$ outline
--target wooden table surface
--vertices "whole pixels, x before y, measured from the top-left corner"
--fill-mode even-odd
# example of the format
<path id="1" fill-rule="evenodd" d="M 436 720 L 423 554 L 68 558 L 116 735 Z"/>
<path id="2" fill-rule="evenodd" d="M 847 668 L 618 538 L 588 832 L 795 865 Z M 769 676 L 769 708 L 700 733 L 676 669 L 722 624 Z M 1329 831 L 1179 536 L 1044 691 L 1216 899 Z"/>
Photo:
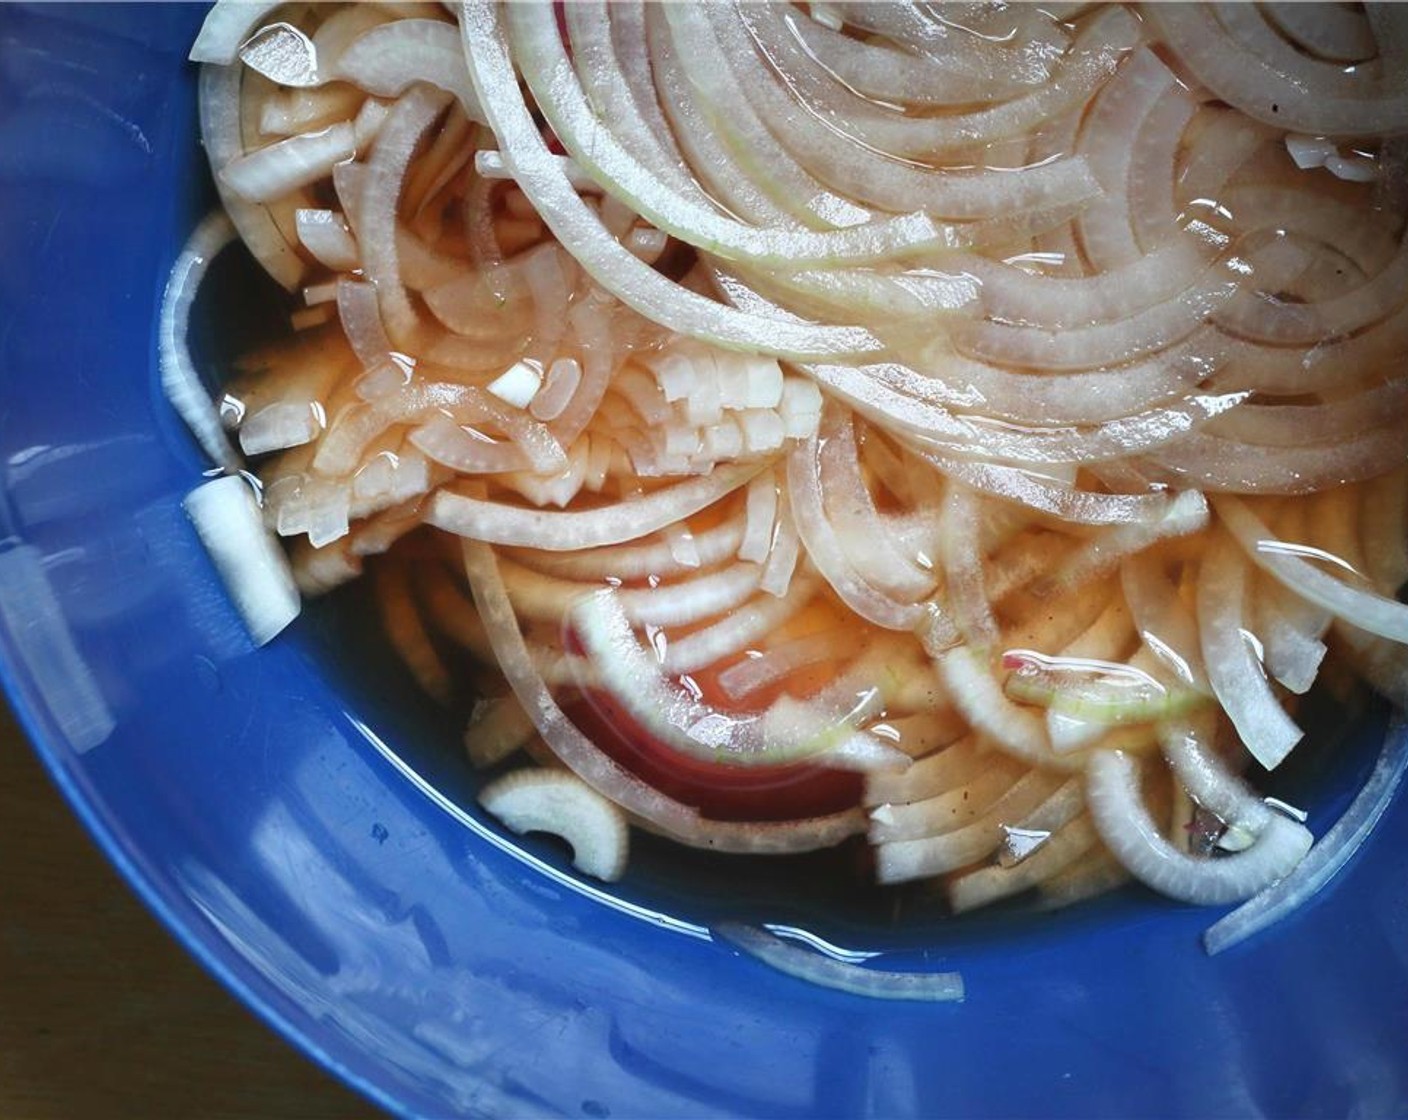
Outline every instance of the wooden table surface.
<path id="1" fill-rule="evenodd" d="M 374 1118 L 383 1114 L 287 1046 L 210 977 L 173 940 L 127 888 L 72 815 L 27 745 L 7 710 L 0 708 L 0 815 L 6 844 L 0 856 L 0 1120 L 204 1120 L 305 1120 Z"/>

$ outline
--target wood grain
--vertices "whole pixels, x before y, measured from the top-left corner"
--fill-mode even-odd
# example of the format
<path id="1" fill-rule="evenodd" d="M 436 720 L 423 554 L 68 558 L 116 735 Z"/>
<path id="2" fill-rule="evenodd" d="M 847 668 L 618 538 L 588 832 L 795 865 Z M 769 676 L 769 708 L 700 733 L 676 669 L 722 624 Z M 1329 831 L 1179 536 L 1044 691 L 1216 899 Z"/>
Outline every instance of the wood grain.
<path id="1" fill-rule="evenodd" d="M 68 810 L 6 710 L 0 708 L 0 815 L 6 840 L 0 856 L 0 1117 L 4 1120 L 148 1120 L 171 1117 L 219 1120 L 355 1120 L 383 1115 L 282 1042 L 188 957 L 129 891 Z"/>

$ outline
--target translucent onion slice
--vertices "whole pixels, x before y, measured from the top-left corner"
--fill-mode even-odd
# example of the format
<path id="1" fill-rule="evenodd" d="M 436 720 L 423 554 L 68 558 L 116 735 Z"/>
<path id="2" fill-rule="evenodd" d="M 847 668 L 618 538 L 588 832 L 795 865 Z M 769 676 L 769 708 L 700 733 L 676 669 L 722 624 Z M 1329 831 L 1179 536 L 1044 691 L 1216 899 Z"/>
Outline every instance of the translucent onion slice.
<path id="1" fill-rule="evenodd" d="M 1255 119 L 1277 127 L 1312 135 L 1349 136 L 1401 133 L 1408 129 L 1408 92 L 1395 91 L 1392 95 L 1351 97 L 1334 88 L 1341 73 L 1327 64 L 1312 81 L 1294 78 L 1242 48 L 1219 22 L 1210 5 L 1150 5 L 1149 20 L 1181 63 L 1219 98 Z"/>
<path id="2" fill-rule="evenodd" d="M 1072 157 L 1013 174 L 999 170 L 968 172 L 940 172 L 893 160 L 850 141 L 820 119 L 796 110 L 795 102 L 752 48 L 750 38 L 734 13 L 722 6 L 697 9 L 669 4 L 662 12 L 673 28 L 685 64 L 687 44 L 701 40 L 711 26 L 726 54 L 737 82 L 735 99 L 747 99 L 800 164 L 835 189 L 863 203 L 904 213 L 918 208 L 948 219 L 984 218 L 1087 201 L 1099 195 L 1099 187 L 1082 158 Z"/>
<path id="3" fill-rule="evenodd" d="M 596 281 L 642 315 L 689 336 L 755 352 L 800 359 L 860 354 L 883 348 L 879 341 L 861 328 L 810 325 L 799 326 L 743 314 L 676 285 L 633 256 L 603 229 L 597 216 L 578 196 L 538 131 L 517 88 L 517 79 L 498 25 L 497 10 L 490 3 L 468 3 L 461 17 L 461 33 L 477 94 L 502 147 L 505 163 L 554 235 Z"/>
<path id="4" fill-rule="evenodd" d="M 335 77 L 348 81 L 377 96 L 398 97 L 416 82 L 425 82 L 455 97 L 469 119 L 483 121 L 483 116 L 471 85 L 457 31 L 453 23 L 427 19 L 397 19 L 371 28 L 359 36 L 341 53 L 332 69 Z"/>
<path id="5" fill-rule="evenodd" d="M 241 67 L 207 64 L 200 67 L 199 96 L 201 140 L 212 170 L 217 171 L 245 153 L 240 124 Z M 303 278 L 305 266 L 294 248 L 285 238 L 266 207 L 248 202 L 226 186 L 217 174 L 215 181 L 222 205 L 252 255 L 276 281 L 288 291 L 296 291 Z"/>
<path id="6" fill-rule="evenodd" d="M 1140 797 L 1138 766 L 1132 758 L 1120 752 L 1100 751 L 1091 758 L 1087 774 L 1087 796 L 1092 818 L 1105 845 L 1135 877 L 1159 892 L 1179 900 L 1200 905 L 1217 905 L 1249 898 L 1290 874 L 1310 850 L 1313 838 L 1307 829 L 1279 814 L 1271 814 L 1254 844 L 1238 853 L 1219 857 L 1198 858 L 1176 851 L 1161 834 Z"/>
<path id="7" fill-rule="evenodd" d="M 578 85 L 549 4 L 524 2 L 507 7 L 507 23 L 516 62 L 560 140 L 578 164 L 655 226 L 716 256 L 786 265 L 864 263 L 949 244 L 953 241 L 923 213 L 829 233 L 770 231 L 737 223 L 673 190 L 623 148 L 610 127 L 596 117 Z"/>
<path id="8" fill-rule="evenodd" d="M 426 521 L 452 533 L 493 544 L 516 545 L 560 552 L 617 544 L 645 537 L 698 512 L 746 483 L 763 468 L 765 464 L 743 463 L 721 466 L 707 476 L 682 482 L 613 505 L 594 509 L 557 512 L 514 507 L 448 490 L 437 491 L 426 511 Z"/>
<path id="9" fill-rule="evenodd" d="M 810 984 L 869 999 L 933 1002 L 962 1002 L 966 996 L 962 976 L 956 972 L 895 972 L 842 961 L 815 950 L 792 944 L 767 930 L 734 923 L 722 923 L 711 930 L 717 937 L 772 968 Z"/>
<path id="10" fill-rule="evenodd" d="M 1201 566 L 1197 588 L 1197 613 L 1204 664 L 1213 689 L 1249 751 L 1267 770 L 1277 767 L 1304 734 L 1289 716 L 1272 690 L 1261 663 L 1255 637 L 1245 629 L 1245 613 L 1247 565 L 1226 539 L 1213 543 Z"/>
<path id="11" fill-rule="evenodd" d="M 187 340 L 191 309 L 202 280 L 211 262 L 235 237 L 235 228 L 223 212 L 216 211 L 205 218 L 192 233 L 172 267 L 163 297 L 158 320 L 158 357 L 163 391 L 207 455 L 217 464 L 228 470 L 236 470 L 241 460 L 226 436 L 218 411 L 214 406 L 191 357 Z"/>
<path id="12" fill-rule="evenodd" d="M 207 14 L 189 54 L 190 62 L 230 64 L 236 61 L 240 47 L 268 14 L 278 7 L 285 0 L 243 0 L 243 2 L 215 3 Z"/>
<path id="13" fill-rule="evenodd" d="M 621 587 L 615 594 L 616 606 L 633 626 L 685 627 L 739 607 L 757 590 L 761 569 L 758 564 L 742 562 L 684 579 L 644 588 Z M 600 589 L 600 585 L 561 580 L 501 560 L 500 572 L 518 614 L 526 619 L 550 622 L 567 617 L 576 602 Z"/>
<path id="14" fill-rule="evenodd" d="M 743 3 L 734 8 L 772 68 L 780 75 L 794 97 L 815 114 L 829 119 L 840 132 L 873 149 L 910 160 L 935 161 L 943 152 L 962 151 L 1029 133 L 1051 118 L 1079 106 L 1112 74 L 1122 54 L 1137 42 L 1137 26 L 1123 9 L 1110 9 L 1085 24 L 1074 46 L 1057 60 L 1050 81 L 1020 97 L 977 110 L 934 116 L 904 116 L 858 95 L 820 67 L 799 40 L 797 26 L 805 20 L 795 9 Z"/>
<path id="15" fill-rule="evenodd" d="M 467 575 L 500 668 L 545 741 L 559 760 L 590 786 L 623 809 L 689 846 L 732 852 L 761 854 L 812 850 L 833 845 L 864 830 L 864 816 L 857 809 L 793 822 L 717 822 L 704 819 L 695 811 L 642 782 L 601 752 L 564 716 L 534 664 L 502 586 L 491 548 L 469 540 L 463 546 Z"/>
<path id="16" fill-rule="evenodd" d="M 1225 951 L 1292 915 L 1323 890 L 1354 856 L 1390 806 L 1408 767 L 1408 737 L 1401 723 L 1389 729 L 1386 742 L 1371 774 L 1344 813 L 1290 874 L 1211 926 L 1204 935 L 1204 945 L 1210 956 Z"/>
<path id="17" fill-rule="evenodd" d="M 1249 559 L 1288 588 L 1359 628 L 1400 643 L 1408 642 L 1408 607 L 1382 595 L 1355 587 L 1329 574 L 1315 564 L 1330 559 L 1318 550 L 1291 542 L 1280 541 L 1244 502 L 1229 495 L 1214 498 L 1214 507 L 1223 523 Z"/>
<path id="18" fill-rule="evenodd" d="M 326 177 L 335 165 L 354 157 L 357 147 L 353 126 L 346 121 L 316 132 L 299 134 L 232 159 L 216 169 L 217 176 L 226 187 L 249 202 L 269 202 Z"/>
<path id="19" fill-rule="evenodd" d="M 744 767 L 788 764 L 804 760 L 823 761 L 828 765 L 863 770 L 907 764 L 908 758 L 856 727 L 871 714 L 876 700 L 862 697 L 850 710 L 829 713 L 812 704 L 782 697 L 761 714 L 728 713 L 699 701 L 692 692 L 668 679 L 653 654 L 641 648 L 614 591 L 602 589 L 579 601 L 569 616 L 603 684 L 628 713 L 658 741 L 685 756 L 713 764 Z"/>

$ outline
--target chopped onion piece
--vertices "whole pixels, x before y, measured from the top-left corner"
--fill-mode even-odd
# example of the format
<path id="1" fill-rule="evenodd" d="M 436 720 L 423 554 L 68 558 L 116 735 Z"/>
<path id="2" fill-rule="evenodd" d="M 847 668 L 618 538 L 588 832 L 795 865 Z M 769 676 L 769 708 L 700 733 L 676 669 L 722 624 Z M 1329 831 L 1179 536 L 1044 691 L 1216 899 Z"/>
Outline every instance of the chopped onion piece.
<path id="1" fill-rule="evenodd" d="M 605 882 L 618 880 L 626 867 L 630 835 L 625 817 L 619 808 L 568 771 L 535 768 L 515 771 L 486 786 L 479 794 L 480 804 L 515 833 L 548 832 L 565 839 L 572 848 L 574 867 Z"/>
<path id="2" fill-rule="evenodd" d="M 239 47 L 239 60 L 265 77 L 283 86 L 300 87 L 316 86 L 323 81 L 318 69 L 318 55 L 313 43 L 303 32 L 288 23 L 280 22 L 263 27 Z"/>
<path id="3" fill-rule="evenodd" d="M 240 475 L 229 475 L 201 485 L 187 495 L 182 503 L 256 645 L 265 645 L 299 615 L 300 607 L 299 593 L 285 553 L 266 528 L 252 486 Z"/>
<path id="4" fill-rule="evenodd" d="M 505 402 L 518 408 L 525 409 L 529 407 L 542 384 L 542 372 L 538 364 L 530 361 L 518 361 L 486 387 L 487 391 Z"/>

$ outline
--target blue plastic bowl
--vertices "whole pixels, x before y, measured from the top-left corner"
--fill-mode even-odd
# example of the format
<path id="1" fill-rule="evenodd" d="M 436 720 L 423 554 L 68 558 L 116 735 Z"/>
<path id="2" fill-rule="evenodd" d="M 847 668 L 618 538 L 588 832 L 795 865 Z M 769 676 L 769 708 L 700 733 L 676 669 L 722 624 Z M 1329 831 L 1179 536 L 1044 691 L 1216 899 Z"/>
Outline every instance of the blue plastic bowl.
<path id="1" fill-rule="evenodd" d="M 0 663 L 7 692 L 50 771 L 105 851 L 181 941 L 276 1029 L 375 1100 L 404 1115 L 766 1116 L 1113 1115 L 1383 1115 L 1408 1113 L 1408 806 L 1400 803 L 1324 897 L 1278 929 L 1213 960 L 1198 941 L 1212 916 L 1133 889 L 1059 915 L 886 926 L 847 905 L 831 915 L 776 881 L 705 874 L 700 889 L 681 889 L 660 860 L 611 893 L 576 878 L 554 850 L 508 841 L 476 813 L 454 729 L 416 705 L 394 666 L 355 643 L 356 626 L 333 606 L 312 610 L 270 648 L 251 650 L 178 505 L 205 465 L 158 390 L 154 318 L 167 267 L 209 199 L 196 138 L 192 73 L 183 56 L 202 14 L 192 6 L 0 5 L 0 520 Z M 894 968 L 960 968 L 969 992 L 963 1005 L 878 1004 L 806 986 L 710 940 L 710 923 L 737 916 L 803 924 L 847 947 L 886 950 Z M 1371 764 L 1384 727 L 1371 721 L 1327 757 L 1312 755 L 1284 780 L 1311 803 L 1317 833 L 1336 817 Z"/>

